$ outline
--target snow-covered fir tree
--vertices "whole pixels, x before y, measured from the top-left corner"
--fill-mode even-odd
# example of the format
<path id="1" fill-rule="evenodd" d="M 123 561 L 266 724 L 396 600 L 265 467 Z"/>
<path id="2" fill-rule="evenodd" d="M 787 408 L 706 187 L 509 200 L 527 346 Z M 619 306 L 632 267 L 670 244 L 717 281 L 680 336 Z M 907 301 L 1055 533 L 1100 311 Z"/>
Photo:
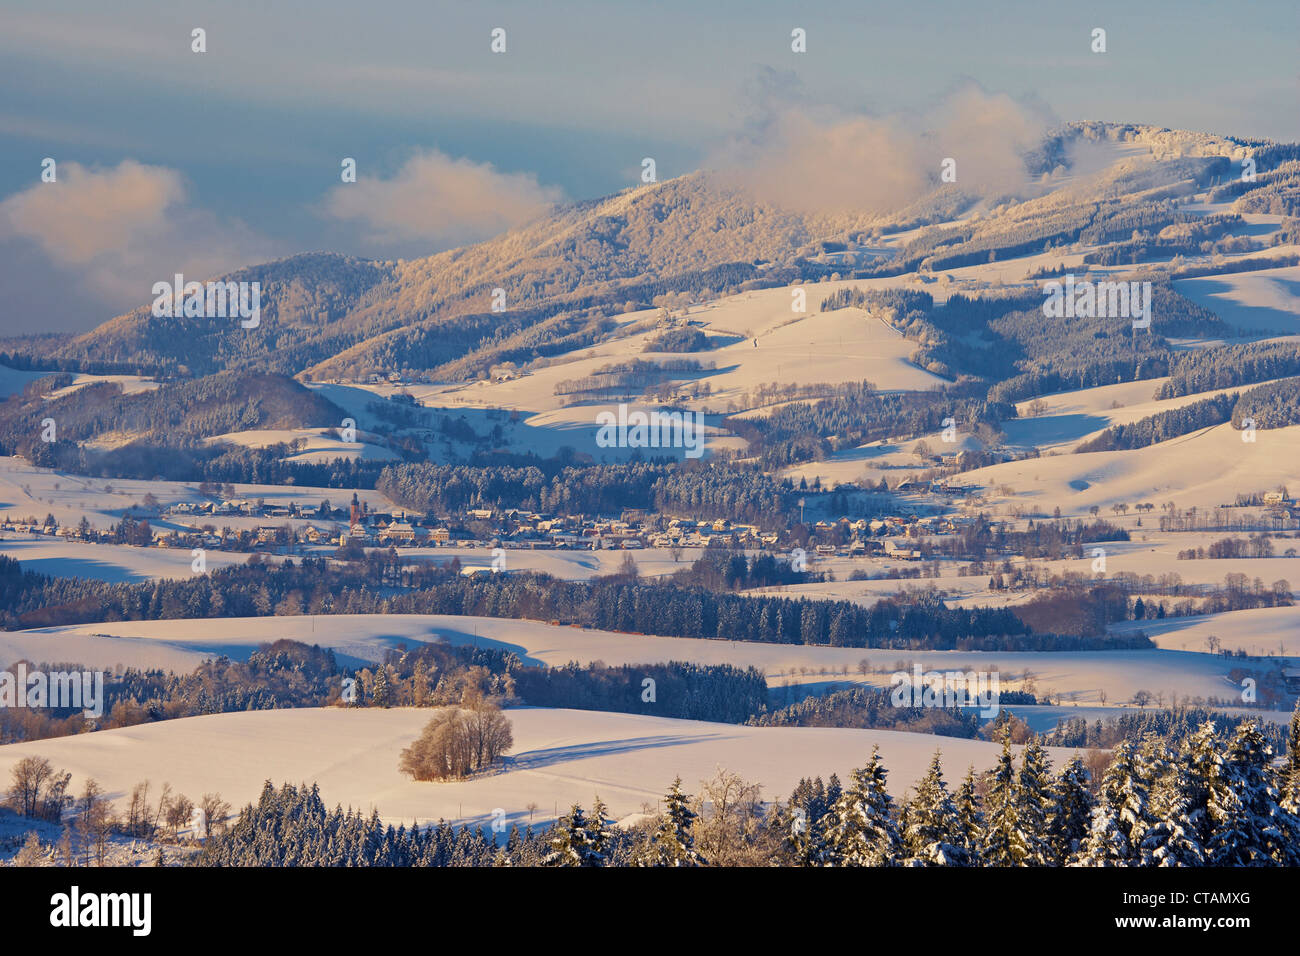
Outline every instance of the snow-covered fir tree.
<path id="1" fill-rule="evenodd" d="M 1140 863 L 1139 847 L 1149 824 L 1148 809 L 1149 795 L 1138 747 L 1133 741 L 1124 740 L 1114 749 L 1111 763 L 1103 776 L 1101 800 L 1094 811 L 1088 835 L 1077 858 L 1078 864 L 1089 866 L 1131 866 Z"/>
<path id="2" fill-rule="evenodd" d="M 560 818 L 553 829 L 550 841 L 550 852 L 543 858 L 543 864 L 549 866 L 587 867 L 599 865 L 602 856 L 593 849 L 589 823 L 580 805 L 575 803 L 567 814 Z"/>
<path id="3" fill-rule="evenodd" d="M 927 773 L 917 785 L 915 796 L 906 806 L 905 821 L 900 821 L 907 862 L 916 865 L 964 866 L 970 864 L 969 855 L 964 846 L 965 836 L 956 806 L 943 779 L 940 752 L 936 750 Z"/>
<path id="4" fill-rule="evenodd" d="M 1052 810 L 1048 820 L 1047 837 L 1053 863 L 1060 866 L 1068 863 L 1078 852 L 1087 835 L 1095 802 L 1089 789 L 1090 775 L 1079 756 L 1075 755 L 1062 768 L 1052 784 Z"/>
<path id="5" fill-rule="evenodd" d="M 1300 700 L 1298 700 L 1290 721 L 1289 728 L 1288 750 L 1281 783 L 1283 807 L 1292 814 L 1300 814 Z"/>
<path id="6" fill-rule="evenodd" d="M 827 783 L 825 794 L 825 802 L 824 809 L 828 810 L 832 806 L 837 802 L 843 791 L 841 782 L 836 774 L 832 772 Z"/>
<path id="7" fill-rule="evenodd" d="M 1002 737 L 1003 748 L 996 765 L 990 775 L 986 803 L 986 822 L 981 841 L 980 855 L 982 866 L 1023 866 L 1031 852 L 1026 843 L 1019 816 L 1020 806 L 1017 782 L 1009 735 L 1004 733 Z"/>
<path id="8" fill-rule="evenodd" d="M 1213 831 L 1206 845 L 1209 864 L 1220 866 L 1300 865 L 1300 821 L 1281 805 L 1273 762 L 1273 751 L 1256 722 L 1250 721 L 1239 725 L 1228 744 L 1223 759 L 1209 782 L 1208 814 Z"/>
<path id="9" fill-rule="evenodd" d="M 658 827 L 645 847 L 639 861 L 642 866 L 700 866 L 706 863 L 695 849 L 692 828 L 696 815 L 689 807 L 690 797 L 681 790 L 681 777 L 677 777 L 665 798 L 665 811 Z"/>
<path id="10" fill-rule="evenodd" d="M 372 691 L 372 699 L 375 705 L 381 707 L 388 707 L 392 702 L 392 696 L 388 665 L 384 663 L 379 663 L 376 669 Z"/>
<path id="11" fill-rule="evenodd" d="M 1026 853 L 1021 865 L 1042 866 L 1052 863 L 1053 853 L 1048 836 L 1048 824 L 1053 806 L 1052 782 L 1049 758 L 1045 749 L 1035 740 L 1029 742 L 1022 753 L 1022 764 L 1016 788 L 1017 819 Z"/>
<path id="12" fill-rule="evenodd" d="M 877 866 L 896 865 L 902 857 L 902 843 L 893 811 L 892 800 L 886 789 L 886 772 L 880 759 L 878 748 L 874 748 L 868 765 L 853 772 L 848 786 L 829 813 L 825 832 L 826 866 Z"/>
<path id="13" fill-rule="evenodd" d="M 614 838 L 613 821 L 610 817 L 608 808 L 597 795 L 587 822 L 588 846 L 593 861 L 590 865 L 603 865 L 607 863 Z"/>
<path id="14" fill-rule="evenodd" d="M 1150 806 L 1151 824 L 1147 830 L 1138 849 L 1140 866 L 1185 867 L 1205 865 L 1205 849 L 1197 836 L 1197 827 L 1191 817 L 1193 785 L 1187 763 L 1180 759 L 1152 761 L 1151 766 L 1160 768 L 1151 786 Z"/>
<path id="15" fill-rule="evenodd" d="M 979 865 L 980 861 L 979 853 L 984 826 L 984 817 L 980 804 L 974 767 L 970 765 L 966 776 L 957 791 L 955 801 L 963 849 L 965 849 L 972 865 Z"/>

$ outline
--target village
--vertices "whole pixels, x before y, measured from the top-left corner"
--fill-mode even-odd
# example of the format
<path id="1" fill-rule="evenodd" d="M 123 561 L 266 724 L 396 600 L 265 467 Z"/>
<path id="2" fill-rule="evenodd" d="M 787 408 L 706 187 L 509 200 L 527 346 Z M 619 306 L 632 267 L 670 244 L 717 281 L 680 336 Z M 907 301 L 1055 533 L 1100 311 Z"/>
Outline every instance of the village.
<path id="1" fill-rule="evenodd" d="M 901 514 L 867 518 L 810 521 L 786 532 L 764 531 L 757 526 L 717 517 L 684 517 L 627 509 L 617 516 L 542 513 L 511 509 L 473 508 L 452 516 L 372 509 L 355 494 L 346 509 L 330 507 L 329 502 L 275 502 L 238 498 L 160 505 L 151 499 L 126 509 L 118 523 L 109 528 L 93 527 L 85 517 L 77 524 L 60 524 L 54 516 L 0 519 L 0 535 L 43 536 L 84 543 L 265 553 L 287 555 L 325 548 L 375 548 L 434 549 L 441 547 L 576 550 L 706 549 L 712 547 L 773 550 L 804 547 L 810 555 L 849 557 L 880 556 L 908 561 L 923 559 L 919 538 L 956 534 L 975 519 L 966 516 Z M 222 518 L 243 526 L 220 525 Z"/>

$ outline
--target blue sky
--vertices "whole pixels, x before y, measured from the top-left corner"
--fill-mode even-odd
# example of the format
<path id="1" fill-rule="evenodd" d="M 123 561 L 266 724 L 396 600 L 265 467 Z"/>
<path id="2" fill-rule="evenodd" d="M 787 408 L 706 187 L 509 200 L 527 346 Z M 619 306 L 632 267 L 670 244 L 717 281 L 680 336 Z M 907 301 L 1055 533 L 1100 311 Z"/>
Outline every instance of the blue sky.
<path id="1" fill-rule="evenodd" d="M 1300 140 L 1300 13 L 1295 2 L 1258 2 L 1245 7 L 1194 2 L 1000 3 L 731 2 L 582 3 L 241 0 L 170 3 L 3 1 L 0 20 L 0 204 L 33 188 L 44 156 L 74 165 L 60 182 L 75 185 L 129 160 L 177 179 L 164 216 L 174 229 L 218 231 L 214 266 L 317 248 L 362 255 L 416 255 L 482 235 L 469 221 L 482 207 L 473 203 L 424 238 L 407 222 L 394 233 L 377 227 L 360 207 L 372 201 L 401 204 L 394 191 L 333 200 L 342 156 L 358 160 L 359 180 L 400 178 L 414 157 L 435 153 L 431 178 L 461 161 L 524 177 L 509 181 L 517 199 L 505 216 L 531 208 L 528 198 L 600 196 L 634 184 L 642 156 L 655 156 L 660 179 L 697 168 L 760 119 L 775 97 L 801 108 L 875 117 L 923 115 L 963 86 L 1010 98 L 1042 118 L 1127 121 L 1283 140 Z M 85 327 L 116 312 L 135 286 L 112 281 L 116 273 L 168 271 L 146 247 L 176 247 L 159 223 L 137 222 L 121 232 L 140 249 L 61 256 L 64 231 L 33 237 L 43 210 L 32 206 L 20 226 L 1 224 L 4 331 Z M 492 27 L 506 29 L 507 53 L 494 56 L 488 48 Z M 1093 27 L 1107 29 L 1107 54 L 1088 50 Z M 790 52 L 791 28 L 807 30 L 808 53 Z M 207 30 L 207 53 L 189 51 L 193 27 Z M 208 265 L 195 249 L 194 269 Z M 490 193 L 494 180 L 473 181 Z"/>

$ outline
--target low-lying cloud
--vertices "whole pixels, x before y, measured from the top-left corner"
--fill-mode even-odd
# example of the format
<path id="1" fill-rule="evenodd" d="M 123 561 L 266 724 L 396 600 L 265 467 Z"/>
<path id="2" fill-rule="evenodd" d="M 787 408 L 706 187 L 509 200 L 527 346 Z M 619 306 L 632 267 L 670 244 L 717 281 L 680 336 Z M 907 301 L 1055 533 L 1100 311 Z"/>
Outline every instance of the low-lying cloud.
<path id="1" fill-rule="evenodd" d="M 42 301 L 55 313 L 63 299 L 82 309 L 95 302 L 94 316 L 56 316 L 54 326 L 84 325 L 85 317 L 100 321 L 150 301 L 152 284 L 181 272 L 196 279 L 214 276 L 276 255 L 273 245 L 238 222 L 225 220 L 189 203 L 184 179 L 176 170 L 125 160 L 114 167 L 96 170 L 71 161 L 58 162 L 56 182 L 37 182 L 0 202 L 0 242 L 19 244 L 26 262 L 38 253 L 51 274 L 66 276 L 73 290 L 29 289 L 18 296 L 28 306 Z M 6 277 L 6 284 L 23 285 L 27 280 L 18 275 Z M 26 331 L 52 328 L 48 323 Z"/>
<path id="2" fill-rule="evenodd" d="M 1008 97 L 968 87 L 958 91 L 923 116 L 913 119 L 896 116 L 876 117 L 829 108 L 769 100 L 760 119 L 713 157 L 709 164 L 714 173 L 750 192 L 755 198 L 802 212 L 839 212 L 849 210 L 882 214 L 901 208 L 938 186 L 942 160 L 956 160 L 956 187 L 972 195 L 997 196 L 1015 192 L 1029 184 L 1022 155 L 1040 142 L 1050 125 L 1049 117 Z"/>
<path id="3" fill-rule="evenodd" d="M 374 245 L 423 242 L 443 247 L 482 240 L 538 217 L 564 198 L 561 189 L 541 185 L 533 174 L 499 172 L 492 164 L 454 158 L 436 150 L 414 155 L 391 179 L 373 179 L 360 172 L 356 182 L 336 185 L 326 198 L 325 213 L 334 219 L 359 222 L 368 230 L 364 240 Z"/>

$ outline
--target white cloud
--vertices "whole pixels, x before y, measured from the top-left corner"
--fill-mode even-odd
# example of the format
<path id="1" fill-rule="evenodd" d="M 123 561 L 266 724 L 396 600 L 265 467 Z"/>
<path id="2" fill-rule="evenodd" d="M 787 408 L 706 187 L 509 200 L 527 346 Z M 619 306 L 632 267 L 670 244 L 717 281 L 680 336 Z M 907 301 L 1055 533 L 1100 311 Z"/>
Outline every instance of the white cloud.
<path id="1" fill-rule="evenodd" d="M 273 245 L 237 221 L 225 221 L 209 212 L 189 205 L 184 179 L 173 169 L 125 160 L 112 169 L 91 169 L 70 161 L 58 163 L 56 183 L 38 182 L 0 202 L 0 240 L 25 243 L 38 249 L 55 268 L 72 276 L 79 293 L 96 297 L 104 306 L 103 318 L 150 301 L 152 284 L 179 272 L 200 280 L 274 256 Z"/>
<path id="2" fill-rule="evenodd" d="M 378 245 L 418 241 L 444 246 L 482 240 L 535 218 L 564 198 L 561 189 L 542 186 L 532 174 L 500 173 L 490 164 L 452 158 L 435 150 L 412 157 L 390 180 L 368 178 L 361 168 L 356 182 L 335 186 L 326 198 L 325 213 L 335 219 L 360 222 L 368 231 L 366 241 Z"/>
<path id="3" fill-rule="evenodd" d="M 928 114 L 913 121 L 894 116 L 876 117 L 826 108 L 767 102 L 760 122 L 713 157 L 709 164 L 717 173 L 752 192 L 757 198 L 800 211 L 827 212 L 849 209 L 881 213 L 900 208 L 937 186 L 941 160 L 950 157 L 957 162 L 957 186 L 975 195 L 997 195 L 1018 189 L 1027 182 L 1021 156 L 1038 141 L 1049 126 L 1045 117 L 1004 95 L 990 95 L 970 86 L 955 93 Z"/>

